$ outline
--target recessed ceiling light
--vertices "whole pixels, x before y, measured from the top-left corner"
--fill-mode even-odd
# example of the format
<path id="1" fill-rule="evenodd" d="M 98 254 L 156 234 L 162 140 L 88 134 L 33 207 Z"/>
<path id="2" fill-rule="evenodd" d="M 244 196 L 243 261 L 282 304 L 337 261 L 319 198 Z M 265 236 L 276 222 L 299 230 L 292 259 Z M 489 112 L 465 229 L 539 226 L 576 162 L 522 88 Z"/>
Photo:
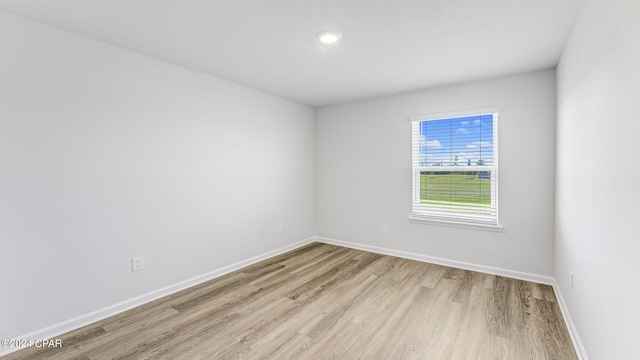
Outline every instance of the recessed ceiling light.
<path id="1" fill-rule="evenodd" d="M 327 31 L 322 31 L 317 34 L 316 37 L 318 40 L 324 44 L 333 44 L 337 42 L 341 39 L 342 35 L 342 34 L 336 31 L 326 30 Z"/>

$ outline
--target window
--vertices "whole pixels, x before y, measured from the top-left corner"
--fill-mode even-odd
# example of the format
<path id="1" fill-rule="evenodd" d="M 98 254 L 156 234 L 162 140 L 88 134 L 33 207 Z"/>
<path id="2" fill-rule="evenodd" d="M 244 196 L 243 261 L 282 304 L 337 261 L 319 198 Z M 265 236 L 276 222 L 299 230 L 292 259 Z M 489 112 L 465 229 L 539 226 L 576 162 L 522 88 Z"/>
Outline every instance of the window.
<path id="1" fill-rule="evenodd" d="M 411 219 L 416 221 L 437 222 L 484 227 L 498 227 L 498 113 L 496 109 L 461 113 L 454 116 L 424 116 L 412 117 L 412 148 L 413 206 Z"/>

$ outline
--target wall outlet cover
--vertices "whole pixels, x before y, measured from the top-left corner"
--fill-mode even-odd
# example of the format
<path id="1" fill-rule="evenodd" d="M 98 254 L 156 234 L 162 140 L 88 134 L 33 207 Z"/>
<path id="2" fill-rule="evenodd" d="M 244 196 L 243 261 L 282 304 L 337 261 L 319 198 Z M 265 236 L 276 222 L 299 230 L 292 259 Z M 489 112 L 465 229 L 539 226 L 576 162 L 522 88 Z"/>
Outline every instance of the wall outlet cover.
<path id="1" fill-rule="evenodd" d="M 131 259 L 132 270 L 133 272 L 143 270 L 144 268 L 144 260 L 143 256 L 139 256 Z"/>

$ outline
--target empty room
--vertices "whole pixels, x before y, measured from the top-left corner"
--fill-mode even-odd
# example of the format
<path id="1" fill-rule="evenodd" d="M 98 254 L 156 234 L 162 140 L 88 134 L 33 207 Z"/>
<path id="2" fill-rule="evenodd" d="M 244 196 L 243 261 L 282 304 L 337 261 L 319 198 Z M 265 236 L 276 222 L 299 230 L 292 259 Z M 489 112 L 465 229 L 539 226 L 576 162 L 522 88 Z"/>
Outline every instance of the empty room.
<path id="1" fill-rule="evenodd" d="M 406 0 L 335 1 L 0 0 L 0 359 L 516 359 L 640 360 L 640 230 L 640 0 Z"/>

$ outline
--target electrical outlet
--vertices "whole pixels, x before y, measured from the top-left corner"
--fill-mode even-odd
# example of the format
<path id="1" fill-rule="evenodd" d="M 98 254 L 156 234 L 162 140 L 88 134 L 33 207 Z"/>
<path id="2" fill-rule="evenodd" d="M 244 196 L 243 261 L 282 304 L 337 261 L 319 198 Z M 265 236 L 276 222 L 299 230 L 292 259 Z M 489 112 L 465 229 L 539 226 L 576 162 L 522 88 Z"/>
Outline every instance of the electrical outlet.
<path id="1" fill-rule="evenodd" d="M 144 260 L 143 256 L 139 256 L 131 259 L 132 271 L 132 272 L 139 271 L 144 269 Z"/>
<path id="2" fill-rule="evenodd" d="M 283 230 L 283 224 L 281 223 L 277 223 L 276 228 L 277 228 L 277 232 L 282 232 Z"/>
<path id="3" fill-rule="evenodd" d="M 382 225 L 381 223 L 381 232 L 383 233 L 387 233 L 388 231 L 388 225 L 383 223 Z"/>
<path id="4" fill-rule="evenodd" d="M 569 277 L 570 289 L 573 290 L 574 288 L 574 275 L 572 271 L 570 269 L 569 273 Z"/>

